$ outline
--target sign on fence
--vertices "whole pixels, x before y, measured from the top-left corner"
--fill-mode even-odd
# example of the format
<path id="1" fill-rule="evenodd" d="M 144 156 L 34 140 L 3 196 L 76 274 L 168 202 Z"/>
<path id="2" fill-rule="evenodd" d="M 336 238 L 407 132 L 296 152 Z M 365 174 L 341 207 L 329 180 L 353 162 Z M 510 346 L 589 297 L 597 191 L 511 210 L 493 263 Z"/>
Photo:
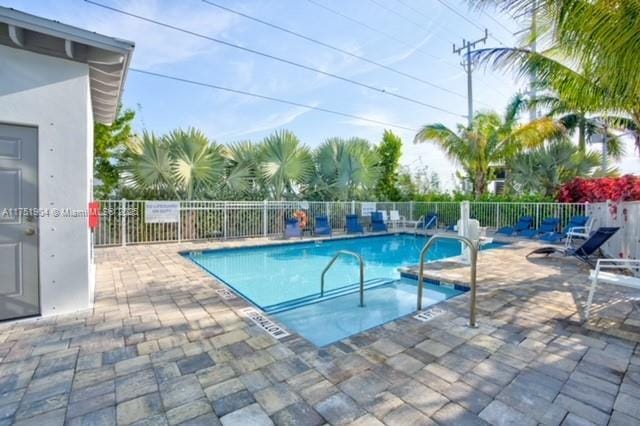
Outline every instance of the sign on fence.
<path id="1" fill-rule="evenodd" d="M 374 202 L 362 202 L 361 205 L 361 216 L 370 216 L 372 212 L 376 212 L 376 203 Z"/>
<path id="2" fill-rule="evenodd" d="M 175 223 L 179 222 L 180 208 L 180 203 L 176 201 L 147 201 L 145 204 L 145 223 Z"/>

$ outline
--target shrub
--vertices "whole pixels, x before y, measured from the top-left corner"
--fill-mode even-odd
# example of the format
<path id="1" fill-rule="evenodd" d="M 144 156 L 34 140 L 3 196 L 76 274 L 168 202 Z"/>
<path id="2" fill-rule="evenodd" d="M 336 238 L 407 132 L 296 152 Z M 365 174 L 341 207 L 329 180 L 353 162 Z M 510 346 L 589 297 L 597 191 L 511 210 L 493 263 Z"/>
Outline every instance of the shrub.
<path id="1" fill-rule="evenodd" d="M 560 188 L 557 198 L 559 202 L 603 202 L 610 200 L 615 202 L 628 201 L 640 201 L 640 176 L 628 175 L 620 177 L 608 177 L 593 179 L 576 178 Z"/>

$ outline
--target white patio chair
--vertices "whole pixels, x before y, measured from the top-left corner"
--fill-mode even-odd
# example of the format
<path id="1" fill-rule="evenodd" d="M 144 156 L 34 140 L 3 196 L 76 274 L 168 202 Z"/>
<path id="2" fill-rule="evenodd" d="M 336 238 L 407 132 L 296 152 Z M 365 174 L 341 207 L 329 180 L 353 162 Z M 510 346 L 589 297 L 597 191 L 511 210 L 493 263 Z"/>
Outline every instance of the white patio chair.
<path id="1" fill-rule="evenodd" d="M 387 224 L 389 223 L 388 216 L 388 214 L 386 210 L 381 210 L 382 218 L 384 223 Z"/>
<path id="2" fill-rule="evenodd" d="M 572 227 L 567 231 L 565 243 L 565 247 L 568 248 L 572 246 L 573 240 L 574 238 L 578 238 L 587 239 L 591 235 L 591 231 L 594 225 L 594 218 L 590 216 L 585 225 L 586 226 Z"/>
<path id="3" fill-rule="evenodd" d="M 598 259 L 595 270 L 592 270 L 590 274 L 591 284 L 587 302 L 585 316 L 588 321 L 590 312 L 594 294 L 598 284 L 608 284 L 622 286 L 640 290 L 640 260 L 630 259 Z M 629 269 L 635 276 L 624 275 L 611 272 L 603 271 L 603 269 Z"/>
<path id="4" fill-rule="evenodd" d="M 392 225 L 394 229 L 398 229 L 397 228 L 399 224 L 404 222 L 405 218 L 399 214 L 399 211 L 395 210 L 390 210 L 389 213 L 389 221 L 390 225 Z"/>

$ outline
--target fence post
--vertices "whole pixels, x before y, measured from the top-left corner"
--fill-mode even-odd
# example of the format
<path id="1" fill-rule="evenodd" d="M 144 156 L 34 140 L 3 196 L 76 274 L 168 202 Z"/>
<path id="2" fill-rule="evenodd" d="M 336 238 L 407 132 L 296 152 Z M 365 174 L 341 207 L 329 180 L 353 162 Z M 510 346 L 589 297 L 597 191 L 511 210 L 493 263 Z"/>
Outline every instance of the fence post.
<path id="1" fill-rule="evenodd" d="M 121 210 L 120 208 L 121 216 L 121 244 L 122 246 L 126 246 L 126 199 L 123 198 L 121 201 Z"/>
<path id="2" fill-rule="evenodd" d="M 500 227 L 500 203 L 496 203 L 496 229 L 499 229 Z"/>
<path id="3" fill-rule="evenodd" d="M 223 234 L 224 240 L 227 240 L 228 236 L 228 217 L 227 206 L 228 202 L 224 200 L 223 205 Z"/>
<path id="4" fill-rule="evenodd" d="M 267 224 L 268 218 L 268 202 L 267 200 L 263 200 L 263 236 L 267 238 L 268 230 L 268 222 Z"/>
<path id="5" fill-rule="evenodd" d="M 410 201 L 409 204 L 409 220 L 411 221 L 415 220 L 413 219 L 414 201 Z"/>
<path id="6" fill-rule="evenodd" d="M 183 202 L 179 201 L 178 214 L 178 222 L 177 224 L 178 228 L 177 233 L 178 242 L 182 242 L 182 203 Z"/>
<path id="7" fill-rule="evenodd" d="M 355 214 L 356 213 L 355 208 L 355 200 L 352 200 L 351 203 L 351 214 Z"/>
<path id="8" fill-rule="evenodd" d="M 536 203 L 536 228 L 539 228 L 540 224 L 540 203 Z"/>

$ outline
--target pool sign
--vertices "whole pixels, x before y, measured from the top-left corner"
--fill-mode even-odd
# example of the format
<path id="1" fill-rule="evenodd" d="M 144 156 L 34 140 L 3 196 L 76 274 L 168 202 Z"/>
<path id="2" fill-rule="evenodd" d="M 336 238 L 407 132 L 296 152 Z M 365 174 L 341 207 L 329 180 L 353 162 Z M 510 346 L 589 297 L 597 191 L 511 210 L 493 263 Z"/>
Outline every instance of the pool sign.
<path id="1" fill-rule="evenodd" d="M 361 205 L 361 216 L 370 216 L 373 211 L 374 213 L 377 209 L 376 208 L 376 203 L 374 202 L 362 202 Z"/>
<path id="2" fill-rule="evenodd" d="M 180 214 L 180 203 L 173 201 L 147 201 L 145 204 L 145 223 L 178 223 Z"/>

